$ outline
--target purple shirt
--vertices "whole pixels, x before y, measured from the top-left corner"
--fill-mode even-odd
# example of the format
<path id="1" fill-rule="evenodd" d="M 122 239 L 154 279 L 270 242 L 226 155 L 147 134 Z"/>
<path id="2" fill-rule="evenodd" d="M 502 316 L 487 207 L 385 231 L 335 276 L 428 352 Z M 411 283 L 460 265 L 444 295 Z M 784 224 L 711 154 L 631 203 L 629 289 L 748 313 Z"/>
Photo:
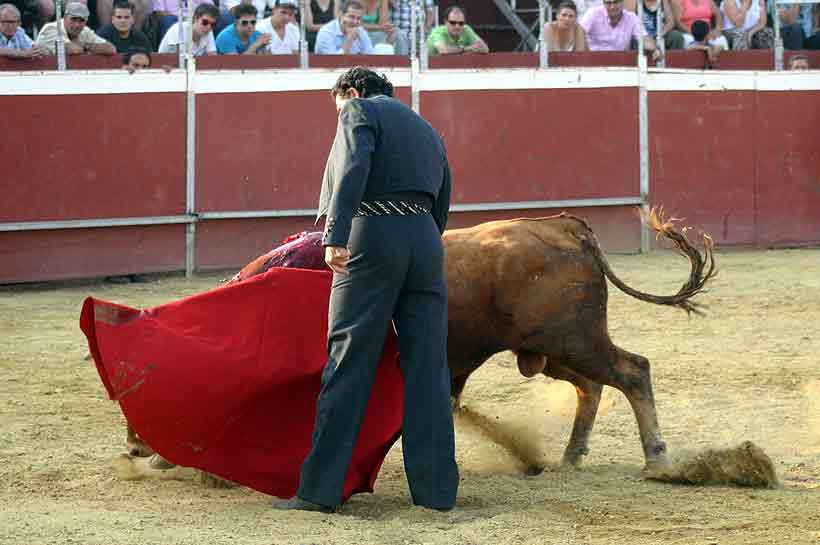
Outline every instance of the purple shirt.
<path id="1" fill-rule="evenodd" d="M 586 32 L 589 49 L 593 51 L 629 51 L 632 38 L 639 39 L 645 32 L 636 14 L 623 9 L 621 18 L 615 27 L 611 26 L 604 4 L 587 10 L 581 19 L 580 24 Z"/>

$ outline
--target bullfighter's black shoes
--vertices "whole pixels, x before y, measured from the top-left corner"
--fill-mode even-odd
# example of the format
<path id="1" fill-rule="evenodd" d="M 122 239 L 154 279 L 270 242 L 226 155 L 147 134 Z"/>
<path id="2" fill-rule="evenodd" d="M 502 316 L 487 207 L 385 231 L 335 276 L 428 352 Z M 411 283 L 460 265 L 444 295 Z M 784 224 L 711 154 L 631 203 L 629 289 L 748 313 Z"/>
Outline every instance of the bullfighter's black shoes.
<path id="1" fill-rule="evenodd" d="M 327 513 L 332 513 L 336 510 L 332 507 L 315 503 L 302 499 L 297 496 L 294 496 L 287 500 L 274 505 L 274 508 L 280 510 L 297 510 Z"/>

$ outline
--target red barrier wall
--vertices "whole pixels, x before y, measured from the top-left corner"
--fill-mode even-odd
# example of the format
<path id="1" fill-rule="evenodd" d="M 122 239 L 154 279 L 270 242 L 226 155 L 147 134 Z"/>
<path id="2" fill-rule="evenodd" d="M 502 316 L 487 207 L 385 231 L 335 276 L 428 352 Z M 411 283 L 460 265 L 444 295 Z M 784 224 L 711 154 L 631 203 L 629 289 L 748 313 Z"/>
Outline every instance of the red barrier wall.
<path id="1" fill-rule="evenodd" d="M 199 212 L 254 210 L 310 209 L 316 206 L 327 154 L 335 134 L 336 120 L 335 106 L 327 90 L 257 93 L 217 93 L 197 95 L 197 151 L 196 172 L 197 186 L 196 207 Z M 396 89 L 396 97 L 409 104 L 410 92 L 406 87 Z"/>
<path id="2" fill-rule="evenodd" d="M 720 246 L 820 244 L 820 90 L 762 91 L 745 86 L 750 75 L 739 81 L 740 90 L 651 90 L 648 94 L 651 201 L 712 235 Z M 185 213 L 185 93 L 121 92 L 113 94 L 0 95 L 6 133 L 16 137 L 2 140 L 3 155 L 10 158 L 1 181 L 0 222 L 180 215 Z M 636 87 L 501 89 L 473 89 L 454 72 L 453 89 L 420 92 L 421 113 L 444 135 L 454 174 L 454 203 L 462 204 L 639 196 L 638 91 Z M 197 95 L 196 211 L 201 212 L 314 209 L 323 168 L 335 127 L 334 105 L 323 90 L 201 93 Z M 185 225 L 0 233 L 0 283 L 182 269 L 185 261 Z M 311 217 L 206 220 L 197 224 L 196 262 L 201 269 L 234 268 L 273 246 L 290 232 L 314 228 Z M 637 251 L 640 232 L 633 208 L 618 206 L 574 211 L 589 220 L 607 251 Z M 453 213 L 452 228 L 498 218 L 552 215 L 554 209 Z M 409 87 L 397 88 L 399 98 L 410 103 Z M 328 58 L 327 63 L 348 64 L 349 59 Z M 233 68 L 244 68 L 246 60 L 231 61 Z M 163 81 L 161 73 L 142 87 Z M 513 62 L 505 56 L 493 62 Z"/>
<path id="3" fill-rule="evenodd" d="M 4 155 L 10 159 L 4 166 L 3 198 L 0 202 L 0 222 L 172 215 L 185 214 L 185 95 L 181 93 L 140 93 L 131 95 L 119 94 L 31 96 L 0 96 L 0 109 L 3 113 Z"/>
<path id="4" fill-rule="evenodd" d="M 179 271 L 185 268 L 185 225 L 158 225 L 157 226 L 86 229 L 70 229 L 16 232 L 0 232 L 0 282 L 7 283 L 90 277 L 145 272 Z"/>
<path id="5" fill-rule="evenodd" d="M 460 203 L 639 196 L 637 88 L 608 88 L 604 89 L 567 89 L 438 91 L 421 93 L 421 112 L 441 133 L 446 143 L 454 178 L 453 201 Z"/>

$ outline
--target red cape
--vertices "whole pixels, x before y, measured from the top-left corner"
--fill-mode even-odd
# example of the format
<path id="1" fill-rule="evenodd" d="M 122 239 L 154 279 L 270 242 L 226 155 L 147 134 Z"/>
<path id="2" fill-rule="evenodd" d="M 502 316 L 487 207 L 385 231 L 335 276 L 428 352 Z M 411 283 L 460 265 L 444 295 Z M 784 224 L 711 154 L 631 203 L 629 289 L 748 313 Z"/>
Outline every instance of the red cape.
<path id="1" fill-rule="evenodd" d="M 322 370 L 326 361 L 328 304 L 331 276 L 328 272 L 275 268 L 263 274 L 172 303 L 143 311 L 91 298 L 84 300 L 80 323 L 101 378 L 111 399 L 118 401 L 127 420 L 145 442 L 172 463 L 197 468 L 260 491 L 282 497 L 292 496 L 297 490 L 300 466 L 309 451 Z M 368 408 L 345 482 L 344 499 L 357 492 L 371 491 L 383 459 L 400 433 L 402 414 L 402 381 L 397 362 L 397 345 L 391 331 L 387 341 Z"/>

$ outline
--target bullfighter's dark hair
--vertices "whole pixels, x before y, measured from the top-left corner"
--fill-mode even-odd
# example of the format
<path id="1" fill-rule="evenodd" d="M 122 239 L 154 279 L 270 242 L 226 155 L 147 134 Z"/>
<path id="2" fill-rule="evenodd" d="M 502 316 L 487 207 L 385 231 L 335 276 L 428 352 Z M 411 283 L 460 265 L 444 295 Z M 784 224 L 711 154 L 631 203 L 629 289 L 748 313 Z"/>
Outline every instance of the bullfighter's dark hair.
<path id="1" fill-rule="evenodd" d="M 464 17 L 465 21 L 467 20 L 467 14 L 466 9 L 458 5 L 451 5 L 445 12 L 445 20 L 447 20 L 452 12 L 457 11 L 461 13 Z"/>
<path id="2" fill-rule="evenodd" d="M 351 89 L 355 89 L 363 99 L 375 95 L 385 95 L 391 97 L 394 95 L 394 90 L 392 85 L 384 74 L 380 75 L 370 69 L 363 66 L 357 66 L 348 70 L 341 75 L 331 90 L 332 97 L 340 96 L 346 97 Z"/>

